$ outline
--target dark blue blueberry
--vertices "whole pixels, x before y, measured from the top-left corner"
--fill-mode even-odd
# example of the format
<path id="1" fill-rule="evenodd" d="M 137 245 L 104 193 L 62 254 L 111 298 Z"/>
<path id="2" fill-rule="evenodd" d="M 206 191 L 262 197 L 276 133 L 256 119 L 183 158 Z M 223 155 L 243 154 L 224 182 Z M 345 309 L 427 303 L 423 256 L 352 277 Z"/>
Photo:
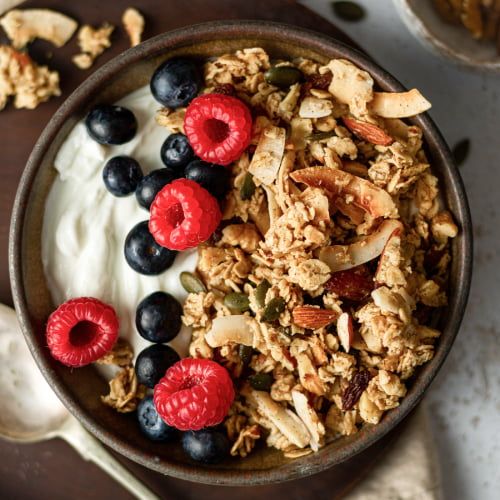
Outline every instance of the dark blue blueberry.
<path id="1" fill-rule="evenodd" d="M 176 172 L 169 168 L 160 168 L 162 169 L 155 170 L 142 178 L 137 187 L 136 192 L 136 197 L 139 204 L 144 208 L 149 209 L 151 204 L 158 193 L 163 187 L 177 178 Z"/>
<path id="2" fill-rule="evenodd" d="M 154 344 L 144 349 L 137 358 L 135 365 L 135 369 L 139 383 L 140 383 L 152 389 L 165 374 L 168 368 L 181 359 L 176 351 L 167 345 L 159 344 Z"/>
<path id="3" fill-rule="evenodd" d="M 148 395 L 139 404 L 137 408 L 137 417 L 140 428 L 144 435 L 153 441 L 171 441 L 177 437 L 178 433 L 177 429 L 166 424 L 161 418 L 155 408 L 152 395 Z"/>
<path id="4" fill-rule="evenodd" d="M 180 303 L 171 295 L 164 292 L 158 291 L 148 296 L 141 301 L 136 310 L 136 327 L 140 335 L 150 342 L 161 343 L 167 342 L 173 339 L 179 332 L 182 325 L 181 316 L 183 311 Z"/>
<path id="5" fill-rule="evenodd" d="M 125 143 L 129 141 L 135 136 L 137 129 L 137 121 L 133 113 L 129 109 L 119 106 L 102 104 L 95 106 L 88 114 L 85 121 L 86 127 L 89 134 L 96 142 L 103 144 L 111 144 L 116 145 Z"/>
<path id="6" fill-rule="evenodd" d="M 195 156 L 192 148 L 186 136 L 180 133 L 176 133 L 167 137 L 161 148 L 161 158 L 163 163 L 168 167 L 170 167 L 175 170 L 181 172 L 184 168 Z"/>
<path id="7" fill-rule="evenodd" d="M 196 64 L 192 60 L 181 58 L 175 58 L 166 61 L 155 70 L 150 82 L 150 88 L 154 98 L 163 105 L 170 108 L 176 108 L 187 105 L 199 92 L 201 85 L 201 79 L 199 70 Z"/>
<path id="8" fill-rule="evenodd" d="M 230 171 L 225 167 L 200 160 L 194 160 L 187 165 L 184 172 L 185 177 L 196 182 L 203 187 L 218 199 L 223 199 L 229 189 Z"/>
<path id="9" fill-rule="evenodd" d="M 119 197 L 127 196 L 136 190 L 137 185 L 143 176 L 141 168 L 138 162 L 133 158 L 126 156 L 116 156 L 107 161 L 103 170 L 103 181 L 108 191 L 112 194 Z"/>
<path id="10" fill-rule="evenodd" d="M 148 221 L 143 221 L 134 226 L 126 237 L 124 251 L 126 260 L 130 267 L 140 274 L 149 275 L 156 275 L 161 273 L 167 269 L 173 264 L 177 252 L 168 249 L 157 244 L 150 232 L 148 228 Z"/>
<path id="11" fill-rule="evenodd" d="M 188 431 L 183 434 L 182 439 L 182 445 L 184 450 L 191 459 L 207 464 L 212 464 L 220 462 L 229 455 L 230 448 L 230 444 L 226 434 L 217 430 L 208 428 L 197 431 Z"/>

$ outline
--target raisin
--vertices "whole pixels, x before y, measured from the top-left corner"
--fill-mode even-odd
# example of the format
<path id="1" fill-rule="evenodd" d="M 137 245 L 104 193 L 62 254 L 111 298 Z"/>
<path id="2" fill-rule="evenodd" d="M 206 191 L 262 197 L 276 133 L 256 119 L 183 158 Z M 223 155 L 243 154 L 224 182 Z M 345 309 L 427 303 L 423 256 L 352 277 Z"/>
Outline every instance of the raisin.
<path id="1" fill-rule="evenodd" d="M 222 84 L 215 87 L 213 91 L 213 93 L 226 95 L 230 96 L 234 96 L 236 92 L 234 87 L 232 84 L 226 83 L 227 84 Z"/>
<path id="2" fill-rule="evenodd" d="M 358 371 L 353 377 L 348 386 L 344 392 L 342 396 L 342 408 L 345 412 L 351 410 L 358 401 L 364 391 L 367 387 L 372 376 L 370 372 L 366 370 Z"/>
<path id="3" fill-rule="evenodd" d="M 310 83 L 312 88 L 324 90 L 328 90 L 328 89 L 334 75 L 329 71 L 323 74 L 313 74 L 307 77 L 307 83 Z"/>

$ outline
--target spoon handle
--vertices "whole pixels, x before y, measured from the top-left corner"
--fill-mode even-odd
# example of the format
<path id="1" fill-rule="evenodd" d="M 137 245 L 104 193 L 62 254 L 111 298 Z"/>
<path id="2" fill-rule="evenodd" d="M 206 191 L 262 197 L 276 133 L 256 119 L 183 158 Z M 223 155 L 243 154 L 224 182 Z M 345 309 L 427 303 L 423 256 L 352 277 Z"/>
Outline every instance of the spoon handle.
<path id="1" fill-rule="evenodd" d="M 85 459 L 93 462 L 106 472 L 133 495 L 140 500 L 159 500 L 159 497 L 156 495 L 125 468 L 104 448 L 100 442 L 87 431 L 83 427 L 74 417 L 70 416 L 57 433 L 59 437 L 65 440 Z"/>

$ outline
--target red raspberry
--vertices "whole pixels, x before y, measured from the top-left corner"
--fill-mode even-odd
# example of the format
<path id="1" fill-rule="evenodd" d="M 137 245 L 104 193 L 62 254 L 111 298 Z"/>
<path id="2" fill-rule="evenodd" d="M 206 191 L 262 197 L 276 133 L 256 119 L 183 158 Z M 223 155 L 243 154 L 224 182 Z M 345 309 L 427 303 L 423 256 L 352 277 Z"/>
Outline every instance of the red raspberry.
<path id="1" fill-rule="evenodd" d="M 221 94 L 206 94 L 193 99 L 187 108 L 184 123 L 185 132 L 192 147 L 197 156 L 203 160 L 221 165 L 227 165 L 239 158 L 251 141 L 252 119 L 249 109 L 242 101 L 235 97 Z"/>
<path id="2" fill-rule="evenodd" d="M 227 414 L 235 396 L 233 383 L 226 369 L 212 360 L 202 359 L 186 358 L 179 361 L 169 368 L 164 376 L 154 388 L 154 402 L 156 409 L 163 420 L 169 425 L 181 430 L 198 430 L 208 426 L 213 426 L 219 424 Z"/>
<path id="3" fill-rule="evenodd" d="M 97 360 L 107 353 L 112 348 L 118 337 L 119 323 L 115 310 L 110 306 L 94 298 L 82 297 L 69 300 L 58 307 L 50 316 L 47 323 L 46 332 L 47 343 L 53 357 L 69 367 L 81 367 Z"/>
<path id="4" fill-rule="evenodd" d="M 157 195 L 150 208 L 149 230 L 158 244 L 172 250 L 183 250 L 194 247 L 208 239 L 219 225 L 221 218 L 221 212 L 217 201 L 208 191 L 192 180 L 186 179 L 178 179 L 165 186 Z"/>

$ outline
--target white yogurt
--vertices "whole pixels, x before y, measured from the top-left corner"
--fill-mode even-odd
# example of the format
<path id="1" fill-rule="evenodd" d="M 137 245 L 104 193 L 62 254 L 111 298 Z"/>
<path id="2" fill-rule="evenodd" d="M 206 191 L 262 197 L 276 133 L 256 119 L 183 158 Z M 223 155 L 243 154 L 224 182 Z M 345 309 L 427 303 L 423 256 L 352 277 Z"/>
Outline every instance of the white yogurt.
<path id="1" fill-rule="evenodd" d="M 10 308 L 0 304 L 0 396 L 3 406 L 0 412 L 0 428 L 3 432 L 34 436 L 57 427 L 58 423 L 66 417 L 67 413 L 66 409 L 55 395 L 37 367 L 26 344 L 19 326 L 15 312 Z"/>
<path id="2" fill-rule="evenodd" d="M 114 307 L 120 319 L 120 335 L 131 342 L 136 355 L 149 344 L 137 332 L 135 326 L 135 313 L 138 303 L 151 292 L 162 291 L 170 293 L 182 303 L 187 295 L 179 281 L 179 274 L 183 271 L 193 271 L 196 266 L 196 250 L 178 253 L 173 266 L 158 276 L 146 276 L 139 274 L 130 268 L 124 257 L 124 241 L 131 228 L 137 223 L 149 219 L 149 212 L 139 206 L 134 195 L 122 198 L 115 197 L 106 190 L 102 178 L 102 169 L 109 158 L 119 155 L 129 155 L 136 159 L 141 166 L 144 174 L 163 167 L 160 157 L 160 148 L 169 133 L 155 122 L 155 114 L 159 105 L 152 97 L 148 85 L 126 96 L 118 103 L 132 110 L 138 121 L 138 132 L 132 141 L 120 146 L 104 146 L 97 143 L 88 136 L 83 122 L 78 123 L 65 140 L 55 159 L 57 175 L 46 202 L 42 235 L 42 260 L 49 287 L 54 302 L 57 306 L 71 297 L 90 296 L 100 299 Z M 182 357 L 186 355 L 192 329 L 184 327 L 171 344 Z"/>

